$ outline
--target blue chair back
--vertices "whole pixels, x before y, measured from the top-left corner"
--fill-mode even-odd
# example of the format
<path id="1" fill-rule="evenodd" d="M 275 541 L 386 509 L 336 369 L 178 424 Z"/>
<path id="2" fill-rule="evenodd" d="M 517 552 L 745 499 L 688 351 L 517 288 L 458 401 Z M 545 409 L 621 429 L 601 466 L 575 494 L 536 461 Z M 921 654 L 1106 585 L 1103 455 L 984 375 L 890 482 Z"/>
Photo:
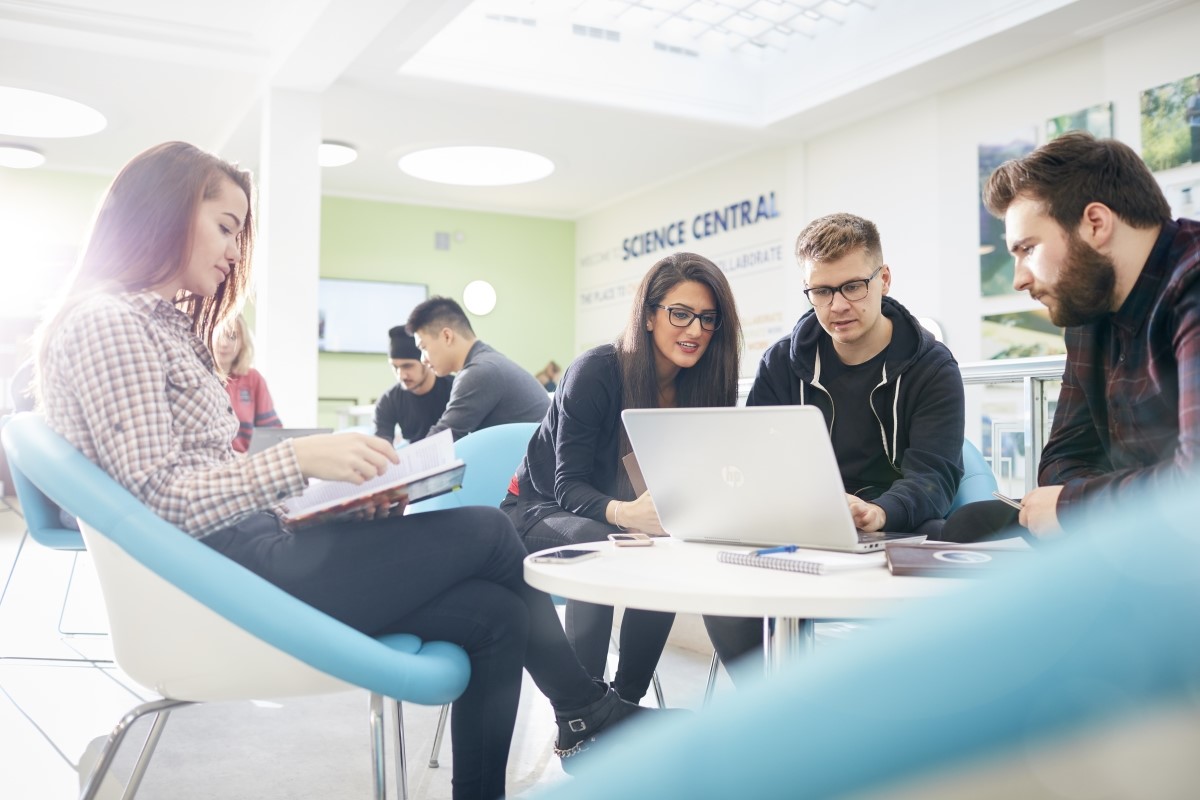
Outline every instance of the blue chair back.
<path id="1" fill-rule="evenodd" d="M 974 444 L 964 438 L 963 449 L 964 474 L 948 515 L 959 508 L 970 503 L 994 499 L 992 493 L 997 490 L 998 486 L 994 473 L 982 454 Z"/>
<path id="2" fill-rule="evenodd" d="M 41 545 L 54 549 L 72 551 L 81 551 L 85 549 L 82 536 L 78 528 L 68 528 L 63 525 L 60 516 L 61 509 L 28 480 L 10 455 L 8 461 L 14 490 L 20 502 L 22 511 L 30 537 Z"/>
<path id="3" fill-rule="evenodd" d="M 424 642 L 403 633 L 373 639 L 299 600 L 159 518 L 103 470 L 83 456 L 35 414 L 25 413 L 14 416 L 0 433 L 11 461 L 23 475 L 22 502 L 58 504 L 139 564 L 251 636 L 325 674 L 383 696 L 432 705 L 454 701 L 466 687 L 471 672 L 468 657 L 460 647 L 442 642 Z M 100 579 L 109 606 L 118 663 L 122 661 L 118 616 L 112 612 L 103 571 Z M 133 626 L 131 637 L 148 635 Z"/>
<path id="4" fill-rule="evenodd" d="M 478 430 L 455 442 L 456 456 L 463 460 L 467 467 L 462 486 L 460 490 L 414 504 L 411 508 L 411 513 L 478 505 L 497 507 L 504 500 L 510 480 L 524 457 L 530 440 L 540 423 L 524 422 L 499 425 Z"/>

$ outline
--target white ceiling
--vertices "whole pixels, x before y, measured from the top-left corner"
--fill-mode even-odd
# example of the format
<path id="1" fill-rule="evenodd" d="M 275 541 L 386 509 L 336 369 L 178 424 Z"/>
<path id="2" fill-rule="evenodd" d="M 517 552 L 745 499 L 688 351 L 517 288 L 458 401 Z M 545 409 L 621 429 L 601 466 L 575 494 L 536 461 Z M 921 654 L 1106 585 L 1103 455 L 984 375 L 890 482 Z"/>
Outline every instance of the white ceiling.
<path id="1" fill-rule="evenodd" d="M 91 105 L 109 118 L 106 130 L 87 138 L 23 140 L 48 156 L 44 169 L 112 174 L 132 155 L 163 140 L 186 139 L 253 168 L 257 163 L 262 97 L 272 87 L 311 91 L 321 96 L 323 137 L 354 143 L 361 155 L 352 165 L 323 170 L 323 191 L 333 194 L 574 218 L 636 192 L 757 148 L 803 139 L 1187 3 L 1181 0 L 1134 3 L 1123 0 L 585 0 L 212 0 L 200 3 L 172 0 L 0 0 L 0 84 L 54 93 Z M 421 147 L 456 144 L 499 145 L 534 150 L 557 162 L 556 173 L 544 181 L 512 187 L 446 187 L 410 178 L 395 168 L 398 157 Z M 823 18 L 798 18 L 806 8 Z"/>

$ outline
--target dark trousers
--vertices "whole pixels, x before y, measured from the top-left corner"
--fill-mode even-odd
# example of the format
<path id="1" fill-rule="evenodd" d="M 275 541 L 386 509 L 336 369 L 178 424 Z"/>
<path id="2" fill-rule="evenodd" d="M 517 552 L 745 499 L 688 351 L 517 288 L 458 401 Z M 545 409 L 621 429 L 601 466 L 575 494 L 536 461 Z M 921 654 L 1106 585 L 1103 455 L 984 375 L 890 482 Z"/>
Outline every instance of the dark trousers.
<path id="1" fill-rule="evenodd" d="M 581 667 L 563 632 L 550 598 L 524 583 L 522 561 L 526 551 L 507 517 L 494 508 L 471 507 L 365 522 L 316 526 L 293 533 L 281 530 L 275 516 L 261 512 L 201 541 L 308 604 L 371 636 L 399 632 L 460 645 L 470 656 L 471 676 L 467 689 L 452 707 L 453 794 L 455 798 L 497 798 L 505 793 L 505 771 L 517 711 L 523 666 L 557 710 L 576 709 L 596 700 L 601 693 Z"/>
<path id="2" fill-rule="evenodd" d="M 675 614 L 626 608 L 622 620 L 619 646 L 620 654 L 613 686 L 623 699 L 636 703 L 645 695 L 670 632 Z M 585 670 L 595 679 L 602 679 L 612 630 L 614 612 L 613 607 L 570 600 L 566 603 L 566 634 Z M 530 553 L 563 545 L 605 541 L 609 533 L 619 531 L 616 526 L 560 511 L 541 520 L 523 534 L 524 545 Z M 516 503 L 510 497 L 500 508 L 516 515 Z"/>

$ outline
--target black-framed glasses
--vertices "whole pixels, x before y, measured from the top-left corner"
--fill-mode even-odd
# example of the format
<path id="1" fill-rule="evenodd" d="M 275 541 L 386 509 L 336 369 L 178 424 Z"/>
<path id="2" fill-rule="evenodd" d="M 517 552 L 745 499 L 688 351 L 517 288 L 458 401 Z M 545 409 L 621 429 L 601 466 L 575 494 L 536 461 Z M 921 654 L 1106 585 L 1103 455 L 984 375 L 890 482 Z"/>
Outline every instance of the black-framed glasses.
<path id="1" fill-rule="evenodd" d="M 869 282 L 879 274 L 884 265 L 879 265 L 867 279 L 858 279 L 846 282 L 836 287 L 825 287 L 807 288 L 803 290 L 810 303 L 815 306 L 827 306 L 832 304 L 835 293 L 840 293 L 848 301 L 852 302 L 861 300 L 867 296 Z"/>
<path id="2" fill-rule="evenodd" d="M 717 330 L 721 324 L 721 317 L 719 312 L 706 312 L 696 313 L 682 307 L 655 304 L 651 306 L 666 311 L 670 324 L 675 327 L 686 328 L 690 326 L 693 320 L 698 319 L 702 330 L 712 332 Z"/>

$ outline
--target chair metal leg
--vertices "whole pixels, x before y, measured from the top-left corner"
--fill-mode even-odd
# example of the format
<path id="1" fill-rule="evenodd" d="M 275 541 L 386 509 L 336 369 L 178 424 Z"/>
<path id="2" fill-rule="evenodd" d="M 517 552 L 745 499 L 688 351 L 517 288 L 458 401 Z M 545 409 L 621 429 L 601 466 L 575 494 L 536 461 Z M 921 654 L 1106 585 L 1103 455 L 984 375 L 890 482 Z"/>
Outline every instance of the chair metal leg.
<path id="1" fill-rule="evenodd" d="M 665 709 L 666 707 L 664 695 L 657 670 L 653 670 L 651 678 L 651 681 L 655 696 L 658 709 Z M 620 647 L 614 633 L 610 633 L 610 642 L 618 657 L 620 656 Z M 605 676 L 607 679 L 607 666 L 606 664 Z"/>
<path id="2" fill-rule="evenodd" d="M 8 590 L 18 562 L 26 542 L 30 537 L 27 529 L 22 535 L 17 547 L 9 572 L 2 589 L 0 589 L 0 604 L 1 606 Z"/>
<path id="3" fill-rule="evenodd" d="M 72 564 L 68 579 L 64 593 L 57 626 L 59 633 L 65 636 L 79 636 L 102 637 L 107 636 L 107 633 L 103 631 L 69 631 L 63 630 L 63 622 L 76 569 L 80 551 L 72 551 Z"/>
<path id="4" fill-rule="evenodd" d="M 394 740 L 394 751 L 396 762 L 396 775 L 400 800 L 408 800 L 408 778 L 402 704 L 399 700 L 393 700 L 394 717 L 395 723 L 393 728 Z"/>
<path id="5" fill-rule="evenodd" d="M 169 710 L 164 710 L 156 714 L 151 728 L 132 771 L 126 788 L 122 796 L 122 800 L 133 800 L 144 777 L 147 768 L 159 741 L 169 715 Z"/>
<path id="6" fill-rule="evenodd" d="M 664 696 L 660 680 L 656 669 L 652 674 L 651 680 L 657 703 L 658 709 L 665 709 L 666 707 Z"/>
<path id="7" fill-rule="evenodd" d="M 175 708 L 193 704 L 191 701 L 162 699 L 141 704 L 125 714 L 109 735 L 97 763 L 93 768 L 80 794 L 80 800 L 94 800 L 122 742 L 129 729 L 138 719 L 147 714 L 161 714 Z M 156 719 L 150 735 L 154 737 L 154 727 L 158 728 L 161 734 L 161 727 Z M 153 750 L 152 746 L 149 753 L 145 753 L 147 761 Z M 145 769 L 143 765 L 140 770 L 144 774 Z"/>
<path id="8" fill-rule="evenodd" d="M 102 659 L 0 655 L 0 661 L 26 661 L 59 664 L 113 664 L 113 659 Z M 0 608 L 6 596 L 25 545 L 30 536 L 27 529 L 21 537 L 8 574 L 0 593 Z M 64 594 L 57 627 L 59 632 L 65 635 L 107 636 L 105 633 L 83 632 L 68 632 L 62 631 L 62 624 L 75 567 L 75 560 L 73 560 L 71 571 Z M 73 556 L 77 559 L 78 551 L 74 551 Z"/>
<path id="9" fill-rule="evenodd" d="M 372 774 L 375 800 L 386 800 L 386 782 L 384 752 L 383 717 L 383 707 L 382 698 L 379 694 L 371 693 L 369 704 L 369 723 L 370 733 Z"/>
<path id="10" fill-rule="evenodd" d="M 720 662 L 719 655 L 714 651 L 710 664 L 705 692 L 702 705 L 706 706 L 710 703 L 715 687 Z"/>
<path id="11" fill-rule="evenodd" d="M 441 708 L 433 742 L 429 764 L 429 768 L 436 768 L 440 767 L 439 760 L 440 749 L 450 709 L 450 704 L 445 704 Z"/>

